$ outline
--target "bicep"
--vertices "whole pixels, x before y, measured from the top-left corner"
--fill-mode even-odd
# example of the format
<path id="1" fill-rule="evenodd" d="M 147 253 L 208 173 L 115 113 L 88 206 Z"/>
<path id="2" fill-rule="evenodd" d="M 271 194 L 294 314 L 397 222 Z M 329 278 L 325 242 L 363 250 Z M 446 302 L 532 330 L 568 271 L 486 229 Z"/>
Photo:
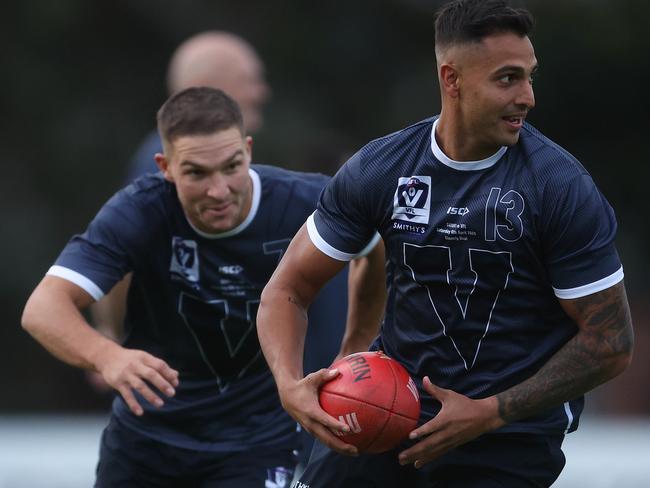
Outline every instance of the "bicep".
<path id="1" fill-rule="evenodd" d="M 579 330 L 579 334 L 587 338 L 592 338 L 594 347 L 606 354 L 630 353 L 633 345 L 633 335 L 631 317 L 624 284 L 620 282 L 601 291 L 582 297 L 574 299 L 559 299 L 560 303 L 565 312 L 575 323 Z"/>
<path id="2" fill-rule="evenodd" d="M 345 266 L 346 262 L 331 258 L 318 249 L 312 242 L 308 234 L 306 225 L 303 225 L 291 242 L 269 283 L 271 287 L 288 291 L 293 296 L 305 307 L 311 303 L 320 289 Z"/>
<path id="3" fill-rule="evenodd" d="M 36 327 L 57 318 L 68 317 L 91 304 L 94 300 L 85 290 L 69 281 L 56 276 L 46 275 L 34 290 L 28 300 L 23 311 L 22 323 L 25 328 L 32 326 Z"/>
<path id="4" fill-rule="evenodd" d="M 34 293 L 38 293 L 41 297 L 62 301 L 69 301 L 79 309 L 83 309 L 87 307 L 95 301 L 93 297 L 88 292 L 78 285 L 64 278 L 56 276 L 46 275 L 36 289 Z"/>

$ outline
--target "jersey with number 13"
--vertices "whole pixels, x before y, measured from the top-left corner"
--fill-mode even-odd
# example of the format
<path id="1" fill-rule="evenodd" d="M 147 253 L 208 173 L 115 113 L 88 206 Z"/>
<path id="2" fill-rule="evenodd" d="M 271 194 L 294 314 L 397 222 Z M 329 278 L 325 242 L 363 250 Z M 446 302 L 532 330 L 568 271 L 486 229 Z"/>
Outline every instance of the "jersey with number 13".
<path id="1" fill-rule="evenodd" d="M 578 330 L 561 308 L 558 299 L 578 298 L 612 286 L 624 277 L 614 243 L 616 223 L 612 209 L 595 186 L 587 171 L 569 154 L 526 123 L 516 146 L 500 148 L 494 155 L 481 161 L 457 162 L 446 157 L 433 136 L 438 119 L 432 118 L 370 143 L 348 160 L 322 194 L 317 211 L 308 220 L 309 235 L 316 246 L 336 259 L 349 259 L 377 229 L 386 243 L 389 296 L 385 320 L 377 346 L 401 362 L 419 382 L 427 374 L 433 383 L 478 399 L 495 394 L 530 377 Z M 575 430 L 584 399 L 579 399 L 506 427 L 506 431 L 551 433 Z M 438 409 L 429 395 L 422 391 L 424 420 L 431 417 Z"/>

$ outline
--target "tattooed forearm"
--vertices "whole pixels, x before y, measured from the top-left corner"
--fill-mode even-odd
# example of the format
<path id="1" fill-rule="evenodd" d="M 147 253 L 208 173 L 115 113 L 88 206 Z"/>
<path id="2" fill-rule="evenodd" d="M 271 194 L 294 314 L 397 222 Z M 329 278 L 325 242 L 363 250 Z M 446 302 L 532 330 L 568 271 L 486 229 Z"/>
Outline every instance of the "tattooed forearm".
<path id="1" fill-rule="evenodd" d="M 579 329 L 578 333 L 568 342 L 533 376 L 524 382 L 497 395 L 500 416 L 507 422 L 532 415 L 545 409 L 578 397 L 602 383 L 621 373 L 630 362 L 633 345 L 633 334 L 630 314 L 624 287 L 622 282 L 613 287 L 579 299 L 561 301 L 564 310 L 575 322 Z"/>

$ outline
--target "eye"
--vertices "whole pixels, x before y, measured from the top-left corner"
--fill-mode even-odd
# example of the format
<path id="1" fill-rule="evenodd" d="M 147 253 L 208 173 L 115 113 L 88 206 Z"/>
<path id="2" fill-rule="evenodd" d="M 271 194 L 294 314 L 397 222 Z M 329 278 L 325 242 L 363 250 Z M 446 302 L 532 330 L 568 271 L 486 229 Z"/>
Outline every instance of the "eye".
<path id="1" fill-rule="evenodd" d="M 196 168 L 188 168 L 182 173 L 193 177 L 198 177 L 202 175 L 203 173 L 204 172 L 200 169 Z"/>
<path id="2" fill-rule="evenodd" d="M 515 80 L 515 76 L 512 74 L 503 74 L 505 75 L 501 75 L 498 79 L 499 82 L 506 85 L 513 84 L 511 83 Z"/>
<path id="3" fill-rule="evenodd" d="M 225 166 L 224 171 L 228 173 L 232 173 L 236 172 L 241 163 L 241 161 L 231 161 Z"/>

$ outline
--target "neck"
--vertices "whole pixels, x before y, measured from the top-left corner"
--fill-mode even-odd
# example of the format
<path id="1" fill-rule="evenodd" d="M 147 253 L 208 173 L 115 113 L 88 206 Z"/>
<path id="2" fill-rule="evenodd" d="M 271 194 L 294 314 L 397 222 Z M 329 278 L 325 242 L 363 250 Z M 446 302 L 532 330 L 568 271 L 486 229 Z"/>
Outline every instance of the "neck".
<path id="1" fill-rule="evenodd" d="M 460 162 L 467 161 L 478 161 L 490 157 L 499 150 L 499 146 L 486 145 L 475 136 L 472 131 L 467 128 L 458 117 L 454 117 L 443 109 L 436 128 L 435 135 L 437 143 L 446 156 L 453 160 Z"/>

